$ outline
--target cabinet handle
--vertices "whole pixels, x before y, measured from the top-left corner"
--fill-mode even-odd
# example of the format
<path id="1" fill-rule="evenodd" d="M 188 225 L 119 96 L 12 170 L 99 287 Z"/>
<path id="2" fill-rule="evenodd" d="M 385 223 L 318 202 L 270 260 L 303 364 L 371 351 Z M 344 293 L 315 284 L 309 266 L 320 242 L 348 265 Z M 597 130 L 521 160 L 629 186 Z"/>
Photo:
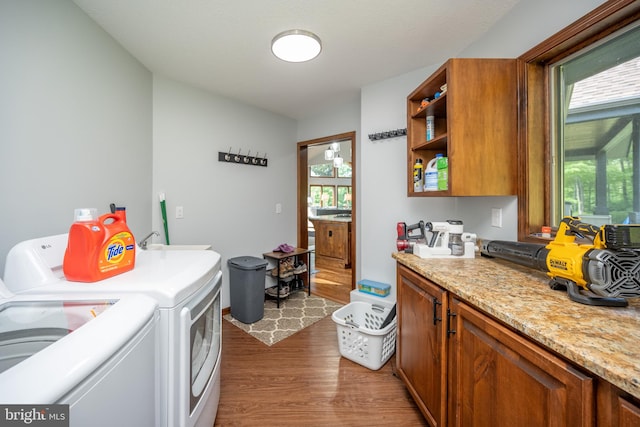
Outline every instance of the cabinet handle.
<path id="1" fill-rule="evenodd" d="M 433 297 L 433 324 L 436 325 L 437 323 L 437 321 L 441 321 L 443 319 L 438 317 L 437 316 L 437 307 L 438 305 L 442 305 L 443 304 L 439 302 L 436 297 Z"/>
<path id="2" fill-rule="evenodd" d="M 447 337 L 456 333 L 456 331 L 455 329 L 451 329 L 451 319 L 456 316 L 456 313 L 452 312 L 449 308 L 447 311 Z"/>

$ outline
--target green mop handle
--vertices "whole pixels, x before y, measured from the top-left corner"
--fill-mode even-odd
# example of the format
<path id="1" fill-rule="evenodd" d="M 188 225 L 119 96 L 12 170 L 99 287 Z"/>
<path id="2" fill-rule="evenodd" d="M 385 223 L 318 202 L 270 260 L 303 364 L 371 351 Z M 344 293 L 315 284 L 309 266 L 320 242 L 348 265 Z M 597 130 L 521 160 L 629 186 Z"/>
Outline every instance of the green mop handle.
<path id="1" fill-rule="evenodd" d="M 167 245 L 170 245 L 168 227 L 167 217 L 166 210 L 166 204 L 165 200 L 161 200 L 160 203 L 164 229 L 166 242 Z"/>

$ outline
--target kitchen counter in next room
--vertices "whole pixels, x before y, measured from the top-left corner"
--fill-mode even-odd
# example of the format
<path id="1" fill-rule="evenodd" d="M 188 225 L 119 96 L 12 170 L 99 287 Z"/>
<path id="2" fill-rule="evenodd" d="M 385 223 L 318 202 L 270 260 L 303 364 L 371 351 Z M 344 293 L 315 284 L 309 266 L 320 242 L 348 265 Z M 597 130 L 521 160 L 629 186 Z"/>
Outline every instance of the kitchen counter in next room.
<path id="1" fill-rule="evenodd" d="M 640 399 L 640 298 L 629 299 L 629 306 L 624 308 L 589 306 L 570 301 L 565 291 L 553 291 L 548 284 L 548 278 L 544 273 L 501 260 L 478 257 L 471 259 L 422 259 L 412 254 L 394 253 L 393 258 L 403 265 L 430 280 L 474 306 L 569 360 L 636 397 Z"/>
<path id="2" fill-rule="evenodd" d="M 346 222 L 350 223 L 352 220 L 351 215 L 345 214 L 331 214 L 329 215 L 310 216 L 309 219 L 311 221 L 327 221 L 342 222 Z"/>

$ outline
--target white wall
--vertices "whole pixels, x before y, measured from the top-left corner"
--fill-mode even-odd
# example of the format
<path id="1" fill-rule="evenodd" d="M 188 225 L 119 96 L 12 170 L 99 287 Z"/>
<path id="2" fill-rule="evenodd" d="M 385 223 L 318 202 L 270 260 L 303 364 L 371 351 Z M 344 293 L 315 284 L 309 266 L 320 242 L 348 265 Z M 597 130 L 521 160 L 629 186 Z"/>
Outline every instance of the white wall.
<path id="1" fill-rule="evenodd" d="M 537 0 L 535 1 L 521 1 L 512 9 L 482 37 L 472 43 L 457 56 L 462 57 L 518 57 L 550 36 L 556 33 L 597 7 L 606 2 L 605 0 Z"/>
<path id="2" fill-rule="evenodd" d="M 164 236 L 157 192 L 165 192 L 166 198 L 170 244 L 209 244 L 223 256 L 223 271 L 222 306 L 230 306 L 227 259 L 247 255 L 259 257 L 283 243 L 296 244 L 296 124 L 293 120 L 200 90 L 161 76 L 153 76 L 153 194 L 153 230 L 160 231 L 163 243 Z M 228 152 L 230 147 L 245 154 L 250 150 L 252 155 L 267 153 L 268 167 L 262 167 L 218 162 L 218 152 Z M 175 206 L 184 207 L 184 219 L 175 219 Z M 282 213 L 276 214 L 276 203 L 282 204 Z"/>
<path id="3" fill-rule="evenodd" d="M 360 98 L 358 97 L 337 107 L 331 109 L 325 113 L 301 120 L 297 122 L 297 141 L 304 141 L 342 133 L 354 131 L 358 134 L 360 130 Z"/>
<path id="4" fill-rule="evenodd" d="M 0 195 L 2 199 L 0 214 L 0 276 L 4 271 L 4 260 L 9 249 L 18 242 L 32 238 L 68 232 L 73 219 L 74 207 L 96 207 L 102 213 L 108 212 L 111 201 L 127 208 L 127 219 L 133 234 L 138 236 L 150 227 L 152 154 L 151 127 L 151 74 L 70 1 L 21 0 L 0 2 Z"/>
<path id="5" fill-rule="evenodd" d="M 362 91 L 362 110 L 360 143 L 361 147 L 361 160 L 359 169 L 361 176 L 360 197 L 358 211 L 360 215 L 359 228 L 361 253 L 359 256 L 362 267 L 356 280 L 367 279 L 388 283 L 395 287 L 395 263 L 390 254 L 396 250 L 396 222 L 414 224 L 420 220 L 429 221 L 439 221 L 451 218 L 455 211 L 455 198 L 433 198 L 427 199 L 407 197 L 407 167 L 406 136 L 402 137 L 371 141 L 367 138 L 369 134 L 406 127 L 406 96 L 433 70 L 423 69 L 365 87 Z"/>

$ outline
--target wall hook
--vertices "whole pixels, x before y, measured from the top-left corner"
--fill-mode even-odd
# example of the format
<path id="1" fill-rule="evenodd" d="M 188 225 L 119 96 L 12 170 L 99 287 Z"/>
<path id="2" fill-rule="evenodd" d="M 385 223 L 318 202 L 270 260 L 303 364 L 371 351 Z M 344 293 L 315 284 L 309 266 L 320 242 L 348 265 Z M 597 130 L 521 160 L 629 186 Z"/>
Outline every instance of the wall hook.
<path id="1" fill-rule="evenodd" d="M 407 128 L 403 128 L 405 129 L 399 129 L 370 134 L 368 136 L 371 141 L 398 137 L 403 136 L 407 134 Z"/>
<path id="2" fill-rule="evenodd" d="M 218 161 L 228 163 L 242 164 L 267 167 L 268 163 L 266 156 L 266 152 L 264 156 L 260 157 L 258 151 L 255 156 L 251 156 L 251 150 L 248 150 L 246 155 L 241 154 L 242 149 L 238 150 L 237 154 L 231 154 L 233 150 L 231 146 L 228 152 L 218 152 Z"/>

